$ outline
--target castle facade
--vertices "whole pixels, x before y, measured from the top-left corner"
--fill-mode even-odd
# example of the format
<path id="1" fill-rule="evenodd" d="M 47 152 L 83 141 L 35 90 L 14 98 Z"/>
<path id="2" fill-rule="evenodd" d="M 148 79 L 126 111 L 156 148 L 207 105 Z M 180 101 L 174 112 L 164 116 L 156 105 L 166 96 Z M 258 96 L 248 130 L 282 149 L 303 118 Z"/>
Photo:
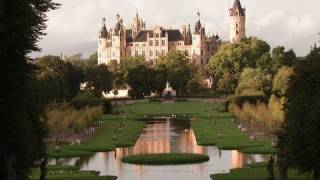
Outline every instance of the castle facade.
<path id="1" fill-rule="evenodd" d="M 157 26 L 153 28 L 147 29 L 144 21 L 137 13 L 129 27 L 125 27 L 122 19 L 119 14 L 116 17 L 116 23 L 114 28 L 107 30 L 105 18 L 103 18 L 102 27 L 99 33 L 98 44 L 98 64 L 109 64 L 110 60 L 115 60 L 120 63 L 122 59 L 131 56 L 143 56 L 150 65 L 154 65 L 158 57 L 166 55 L 170 50 L 177 50 L 183 52 L 189 58 L 190 62 L 196 65 L 206 65 L 210 57 L 214 54 L 221 43 L 221 40 L 218 35 L 206 35 L 206 31 L 200 20 L 200 13 L 198 13 L 198 19 L 192 29 L 191 25 L 183 26 L 179 29 L 165 28 L 161 26 Z M 242 8 L 239 0 L 235 0 L 233 6 L 230 10 L 230 42 L 236 42 L 245 37 L 245 9 Z"/>

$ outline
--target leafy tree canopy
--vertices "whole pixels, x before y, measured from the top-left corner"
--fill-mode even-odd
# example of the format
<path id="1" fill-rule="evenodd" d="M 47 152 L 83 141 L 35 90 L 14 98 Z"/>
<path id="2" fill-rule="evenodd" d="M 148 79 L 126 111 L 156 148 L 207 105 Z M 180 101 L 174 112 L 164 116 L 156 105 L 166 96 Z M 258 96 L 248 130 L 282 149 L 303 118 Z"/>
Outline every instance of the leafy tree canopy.
<path id="1" fill-rule="evenodd" d="M 287 67 L 288 66 L 284 66 L 280 68 L 275 76 L 273 81 L 273 85 L 272 92 L 277 95 L 280 96 L 284 96 L 289 86 L 289 82 L 290 78 L 293 74 L 293 68 Z"/>
<path id="2" fill-rule="evenodd" d="M 271 75 L 266 73 L 263 71 L 259 69 L 245 68 L 247 69 L 244 69 L 240 76 L 237 89 L 236 88 L 236 93 L 239 95 L 243 95 L 246 90 L 256 90 L 257 92 L 261 92 L 265 94 L 266 95 L 270 95 L 272 87 L 272 79 Z"/>
<path id="3" fill-rule="evenodd" d="M 238 43 L 227 43 L 222 45 L 219 49 L 216 54 L 211 57 L 207 66 L 208 72 L 215 77 L 221 77 L 226 72 L 238 75 L 241 73 L 244 68 L 248 67 L 255 68 L 256 66 L 256 62 L 261 56 L 270 51 L 270 46 L 264 41 L 253 37 L 244 40 Z"/>
<path id="4" fill-rule="evenodd" d="M 320 90 L 320 59 L 308 59 L 307 61 L 301 62 L 294 68 L 294 73 L 289 82 L 289 87 L 286 94 L 287 102 L 285 105 L 285 116 L 284 129 L 280 132 L 279 147 L 286 152 L 291 167 L 299 170 L 300 172 L 313 173 L 315 180 L 320 180 L 320 167 L 319 163 L 320 159 L 320 151 L 318 143 L 320 139 Z"/>

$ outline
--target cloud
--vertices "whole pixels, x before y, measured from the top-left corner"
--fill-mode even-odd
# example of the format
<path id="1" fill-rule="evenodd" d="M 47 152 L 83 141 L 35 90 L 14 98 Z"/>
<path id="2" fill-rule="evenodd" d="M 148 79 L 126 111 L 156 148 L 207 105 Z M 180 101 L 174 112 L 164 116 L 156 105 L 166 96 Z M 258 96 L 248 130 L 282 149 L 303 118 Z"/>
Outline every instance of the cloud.
<path id="1" fill-rule="evenodd" d="M 63 4 L 61 8 L 49 13 L 48 27 L 46 31 L 48 35 L 44 37 L 38 44 L 44 50 L 39 53 L 33 53 L 32 56 L 40 56 L 46 54 L 59 54 L 61 52 L 67 55 L 80 52 L 87 55 L 96 51 L 97 34 L 101 26 L 101 18 L 106 16 L 108 28 L 114 27 L 115 21 L 115 15 L 119 12 L 124 20 L 125 25 L 129 25 L 137 9 L 145 20 L 148 27 L 153 27 L 156 25 L 162 25 L 166 27 L 178 28 L 182 25 L 188 24 L 190 22 L 192 26 L 197 19 L 196 12 L 199 10 L 201 14 L 201 19 L 208 33 L 218 33 L 224 40 L 228 40 L 229 34 L 229 25 L 228 10 L 234 0 L 187 0 L 183 1 L 165 0 L 63 0 L 54 0 L 59 3 Z M 285 0 L 270 0 L 266 1 L 246 0 L 242 0 L 242 4 L 245 5 L 247 12 L 247 34 L 251 36 L 257 36 L 269 42 L 272 46 L 283 45 L 289 48 L 293 48 L 300 56 L 304 55 L 309 51 L 309 47 L 320 38 L 316 35 L 320 30 L 320 22 L 317 8 L 320 4 L 318 0 L 299 1 Z"/>
<path id="2" fill-rule="evenodd" d="M 310 15 L 296 15 L 291 13 L 278 11 L 275 11 L 261 18 L 256 18 L 249 22 L 249 32 L 251 35 L 255 35 L 261 38 L 269 41 L 271 45 L 275 46 L 280 45 L 284 45 L 285 47 L 294 49 L 298 55 L 304 55 L 308 52 L 311 45 L 316 42 L 318 37 L 317 34 L 319 31 L 320 23 L 320 19 Z"/>

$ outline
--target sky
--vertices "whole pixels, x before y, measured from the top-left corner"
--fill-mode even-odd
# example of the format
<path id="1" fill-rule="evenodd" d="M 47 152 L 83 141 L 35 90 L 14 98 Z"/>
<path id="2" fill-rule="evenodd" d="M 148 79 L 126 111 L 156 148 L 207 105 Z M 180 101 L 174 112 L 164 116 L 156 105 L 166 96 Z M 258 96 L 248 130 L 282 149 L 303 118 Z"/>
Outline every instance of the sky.
<path id="1" fill-rule="evenodd" d="M 157 25 L 161 25 L 165 28 L 179 28 L 183 25 L 187 25 L 190 22 L 193 27 L 197 19 L 197 12 L 199 11 L 201 15 L 201 22 L 205 27 L 207 33 L 219 34 L 223 41 L 229 41 L 229 21 L 228 10 L 232 5 L 234 0 L 54 0 L 62 5 L 59 9 L 48 13 L 48 18 L 46 34 L 37 44 L 43 51 L 31 54 L 32 57 L 38 57 L 44 55 L 71 55 L 77 53 L 82 53 L 85 57 L 95 52 L 97 47 L 97 40 L 102 18 L 105 17 L 108 29 L 114 27 L 116 20 L 115 16 L 118 12 L 123 19 L 125 26 L 129 26 L 137 11 L 142 18 L 146 21 L 147 28 L 151 28 Z M 310 47 L 320 39 L 320 16 L 319 12 L 320 0 L 241 0 L 242 6 L 246 7 L 246 22 L 247 36 L 256 36 L 266 41 L 273 47 L 280 45 L 284 46 L 288 49 L 293 49 L 298 56 L 304 56 L 310 51 Z"/>

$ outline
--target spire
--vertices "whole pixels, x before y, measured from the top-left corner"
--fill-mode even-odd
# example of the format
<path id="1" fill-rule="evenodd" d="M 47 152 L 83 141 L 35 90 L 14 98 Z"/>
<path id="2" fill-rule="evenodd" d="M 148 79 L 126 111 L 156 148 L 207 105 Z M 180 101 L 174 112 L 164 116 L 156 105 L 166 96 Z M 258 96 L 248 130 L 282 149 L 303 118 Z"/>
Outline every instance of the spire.
<path id="1" fill-rule="evenodd" d="M 200 34 L 201 32 L 200 31 L 202 27 L 200 19 L 200 12 L 199 11 L 197 12 L 198 20 L 196 23 L 195 28 L 195 32 L 196 34 Z"/>
<path id="2" fill-rule="evenodd" d="M 245 16 L 245 9 L 243 8 L 242 7 L 240 0 L 234 0 L 234 3 L 232 9 L 230 9 L 232 13 L 230 14 L 234 16 L 235 15 L 237 15 L 236 12 L 239 12 L 240 17 L 241 16 Z"/>
<path id="3" fill-rule="evenodd" d="M 100 38 L 106 38 L 108 34 L 108 32 L 106 26 L 106 20 L 103 16 L 102 21 L 102 27 L 100 31 Z"/>

